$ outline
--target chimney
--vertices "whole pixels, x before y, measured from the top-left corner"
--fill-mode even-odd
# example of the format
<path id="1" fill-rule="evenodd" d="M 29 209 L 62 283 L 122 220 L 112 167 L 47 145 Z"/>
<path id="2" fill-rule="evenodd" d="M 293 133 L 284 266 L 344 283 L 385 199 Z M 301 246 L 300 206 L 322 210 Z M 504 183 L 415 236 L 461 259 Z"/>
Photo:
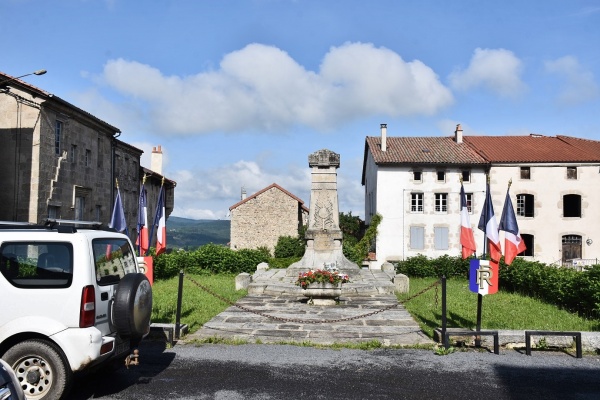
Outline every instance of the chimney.
<path id="1" fill-rule="evenodd" d="M 387 149 L 387 124 L 380 124 L 381 136 L 381 151 L 385 152 Z"/>
<path id="2" fill-rule="evenodd" d="M 460 124 L 457 124 L 455 132 L 455 141 L 458 145 L 459 144 L 463 142 L 463 131 Z"/>
<path id="3" fill-rule="evenodd" d="M 161 145 L 156 146 L 158 147 L 153 147 L 152 149 L 151 160 L 151 170 L 161 175 L 162 175 L 163 154 L 162 153 Z"/>
<path id="4" fill-rule="evenodd" d="M 241 200 L 245 200 L 247 197 L 247 195 L 245 187 L 242 187 L 241 190 Z"/>

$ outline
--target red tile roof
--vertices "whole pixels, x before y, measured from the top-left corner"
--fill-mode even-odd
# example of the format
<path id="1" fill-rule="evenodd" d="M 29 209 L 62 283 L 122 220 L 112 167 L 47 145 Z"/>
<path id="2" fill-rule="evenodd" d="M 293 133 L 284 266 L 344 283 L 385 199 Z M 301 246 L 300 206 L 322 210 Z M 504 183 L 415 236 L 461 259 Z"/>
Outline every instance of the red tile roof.
<path id="1" fill-rule="evenodd" d="M 600 162 L 600 142 L 573 138 L 562 140 L 568 137 L 553 137 L 533 134 L 526 136 L 464 136 L 463 140 L 483 157 L 491 163 L 528 163 L 551 162 Z M 590 143 L 595 143 L 597 151 L 591 150 Z"/>
<path id="2" fill-rule="evenodd" d="M 235 204 L 229 208 L 230 211 L 235 208 L 244 203 L 252 199 L 257 197 L 261 194 L 273 188 L 276 188 L 280 190 L 297 201 L 301 206 L 304 211 L 309 212 L 308 208 L 304 206 L 304 202 L 296 196 L 287 191 L 277 184 L 274 183 L 259 191 Z"/>
<path id="3" fill-rule="evenodd" d="M 583 139 L 574 137 L 557 135 L 557 138 L 564 141 L 569 144 L 576 147 L 587 151 L 592 153 L 597 156 L 600 156 L 600 141 L 595 140 Z"/>
<path id="4" fill-rule="evenodd" d="M 487 164 L 486 160 L 470 147 L 464 143 L 459 144 L 455 142 L 453 137 L 386 137 L 387 148 L 385 152 L 381 150 L 381 137 L 367 137 L 365 151 L 370 151 L 376 164 Z"/>

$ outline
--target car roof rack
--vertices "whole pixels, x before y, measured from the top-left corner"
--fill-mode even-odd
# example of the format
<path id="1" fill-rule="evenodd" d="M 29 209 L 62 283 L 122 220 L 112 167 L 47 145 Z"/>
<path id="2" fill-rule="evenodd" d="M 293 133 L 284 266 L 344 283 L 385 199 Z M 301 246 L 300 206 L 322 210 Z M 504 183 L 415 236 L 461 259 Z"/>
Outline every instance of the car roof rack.
<path id="1" fill-rule="evenodd" d="M 73 233 L 77 232 L 77 229 L 104 230 L 105 231 L 116 232 L 116 230 L 108 227 L 97 221 L 87 221 L 58 219 L 52 219 L 48 218 L 48 219 L 43 220 L 43 224 L 37 224 L 26 222 L 4 221 L 0 221 L 0 229 L 38 229 L 55 230 L 61 233 Z"/>

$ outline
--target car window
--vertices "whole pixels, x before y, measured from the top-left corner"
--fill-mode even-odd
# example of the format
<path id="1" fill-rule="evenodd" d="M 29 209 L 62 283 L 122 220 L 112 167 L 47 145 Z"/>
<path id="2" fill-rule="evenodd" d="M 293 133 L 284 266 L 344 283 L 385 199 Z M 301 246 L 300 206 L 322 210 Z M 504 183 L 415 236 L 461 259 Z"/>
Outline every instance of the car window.
<path id="1" fill-rule="evenodd" d="M 99 285 L 106 285 L 118 283 L 123 276 L 128 273 L 136 272 L 135 254 L 128 241 L 124 239 L 109 238 L 103 239 L 93 239 L 93 246 L 96 274 L 96 278 Z"/>
<path id="2" fill-rule="evenodd" d="M 0 248 L 0 273 L 13 285 L 20 288 L 65 288 L 71 285 L 73 274 L 73 252 L 72 245 L 67 242 L 4 242 Z"/>

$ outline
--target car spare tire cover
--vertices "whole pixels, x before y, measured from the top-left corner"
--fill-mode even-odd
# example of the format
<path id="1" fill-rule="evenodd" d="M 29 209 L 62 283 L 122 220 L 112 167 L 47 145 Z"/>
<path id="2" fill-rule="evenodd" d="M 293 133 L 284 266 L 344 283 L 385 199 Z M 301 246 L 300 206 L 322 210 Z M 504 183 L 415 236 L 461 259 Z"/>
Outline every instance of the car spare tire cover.
<path id="1" fill-rule="evenodd" d="M 144 274 L 138 273 L 131 273 L 125 275 L 120 281 L 116 292 L 113 310 L 113 322 L 118 334 L 123 338 L 140 339 L 149 332 L 150 321 L 152 310 L 152 290 L 151 285 L 148 279 Z"/>

